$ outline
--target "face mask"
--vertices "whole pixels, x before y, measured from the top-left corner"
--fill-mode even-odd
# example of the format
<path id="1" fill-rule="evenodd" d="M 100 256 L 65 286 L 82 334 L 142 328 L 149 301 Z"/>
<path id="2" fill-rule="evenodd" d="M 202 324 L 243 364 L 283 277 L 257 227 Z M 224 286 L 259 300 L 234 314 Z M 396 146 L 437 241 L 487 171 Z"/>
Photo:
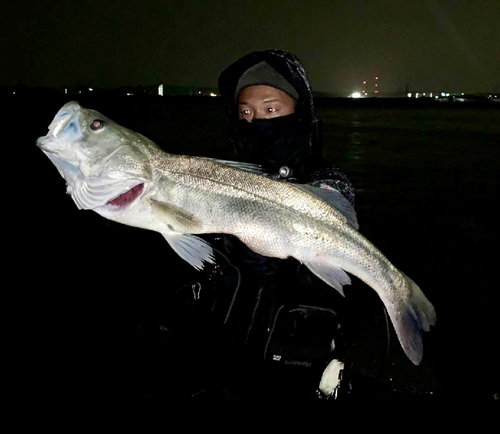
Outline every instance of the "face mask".
<path id="1" fill-rule="evenodd" d="M 255 119 L 251 122 L 240 120 L 237 125 L 237 133 L 239 140 L 237 147 L 238 157 L 244 161 L 262 165 L 272 173 L 277 173 L 282 166 L 286 166 L 292 169 L 294 173 L 300 172 L 305 156 L 309 149 L 309 138 L 297 114 L 293 113 L 289 115 L 270 119 Z"/>

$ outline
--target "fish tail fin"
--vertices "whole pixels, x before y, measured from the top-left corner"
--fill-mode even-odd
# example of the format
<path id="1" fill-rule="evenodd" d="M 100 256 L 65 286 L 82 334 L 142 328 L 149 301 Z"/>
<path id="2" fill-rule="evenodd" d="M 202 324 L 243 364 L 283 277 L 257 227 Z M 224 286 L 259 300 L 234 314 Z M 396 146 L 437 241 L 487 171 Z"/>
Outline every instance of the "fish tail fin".
<path id="1" fill-rule="evenodd" d="M 423 353 L 422 332 L 430 331 L 430 326 L 436 324 L 436 314 L 433 306 L 418 286 L 408 277 L 404 275 L 410 288 L 410 297 L 389 310 L 396 333 L 406 355 L 415 365 L 419 365 L 422 359 Z"/>

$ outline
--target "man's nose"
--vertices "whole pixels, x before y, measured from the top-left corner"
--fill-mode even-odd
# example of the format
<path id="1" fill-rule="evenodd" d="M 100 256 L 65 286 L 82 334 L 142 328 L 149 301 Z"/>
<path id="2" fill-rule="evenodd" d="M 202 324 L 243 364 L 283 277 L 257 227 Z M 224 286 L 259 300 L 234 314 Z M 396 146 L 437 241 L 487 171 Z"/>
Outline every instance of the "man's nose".
<path id="1" fill-rule="evenodd" d="M 254 111 L 256 112 L 252 114 L 252 119 L 265 119 L 268 117 L 269 113 L 264 109 L 260 110 Z"/>

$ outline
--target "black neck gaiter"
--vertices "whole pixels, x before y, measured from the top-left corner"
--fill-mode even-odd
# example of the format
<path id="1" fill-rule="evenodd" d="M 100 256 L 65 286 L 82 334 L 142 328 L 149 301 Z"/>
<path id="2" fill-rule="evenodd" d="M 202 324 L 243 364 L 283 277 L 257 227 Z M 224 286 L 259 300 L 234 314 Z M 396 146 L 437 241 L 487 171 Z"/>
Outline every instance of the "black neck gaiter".
<path id="1" fill-rule="evenodd" d="M 272 174 L 277 173 L 281 167 L 286 166 L 293 170 L 294 177 L 302 177 L 310 157 L 310 133 L 304 127 L 297 114 L 297 112 L 289 115 L 270 119 L 254 119 L 250 122 L 243 120 L 238 121 L 236 130 L 239 141 L 236 145 L 236 149 L 239 159 L 248 162 L 261 165 Z"/>

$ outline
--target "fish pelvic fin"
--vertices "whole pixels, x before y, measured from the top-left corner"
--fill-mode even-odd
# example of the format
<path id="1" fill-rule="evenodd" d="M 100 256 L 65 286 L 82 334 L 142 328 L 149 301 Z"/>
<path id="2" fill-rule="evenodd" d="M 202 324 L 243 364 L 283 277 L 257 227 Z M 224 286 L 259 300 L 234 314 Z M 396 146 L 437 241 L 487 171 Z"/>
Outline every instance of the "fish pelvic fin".
<path id="1" fill-rule="evenodd" d="M 175 252 L 183 259 L 198 270 L 202 270 L 206 262 L 211 263 L 215 261 L 212 247 L 203 239 L 189 233 L 199 231 L 202 226 L 202 222 L 190 213 L 172 204 L 150 199 L 150 203 L 153 214 L 157 219 L 165 224 L 171 232 L 162 232 L 162 234 Z"/>
<path id="2" fill-rule="evenodd" d="M 174 251 L 183 259 L 196 269 L 201 270 L 204 268 L 205 262 L 211 263 L 215 263 L 213 250 L 209 243 L 199 237 L 188 234 L 181 234 L 171 232 L 173 233 L 164 233 L 162 234 Z"/>
<path id="3" fill-rule="evenodd" d="M 422 333 L 430 330 L 430 326 L 436 325 L 436 313 L 433 306 L 418 286 L 409 277 L 402 275 L 406 278 L 411 290 L 411 294 L 408 300 L 400 302 L 399 305 L 389 307 L 388 311 L 394 326 L 397 335 L 404 352 L 414 365 L 419 365 L 423 356 L 423 350 Z"/>

